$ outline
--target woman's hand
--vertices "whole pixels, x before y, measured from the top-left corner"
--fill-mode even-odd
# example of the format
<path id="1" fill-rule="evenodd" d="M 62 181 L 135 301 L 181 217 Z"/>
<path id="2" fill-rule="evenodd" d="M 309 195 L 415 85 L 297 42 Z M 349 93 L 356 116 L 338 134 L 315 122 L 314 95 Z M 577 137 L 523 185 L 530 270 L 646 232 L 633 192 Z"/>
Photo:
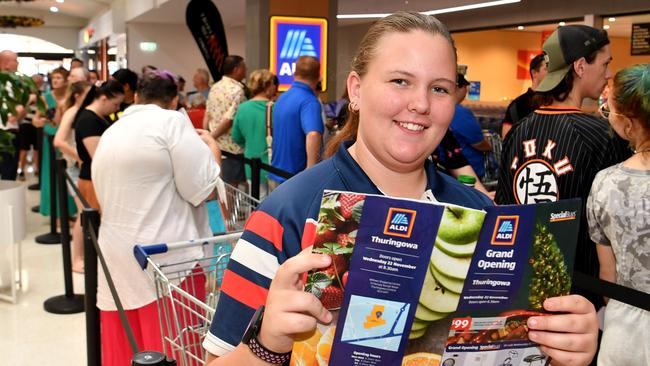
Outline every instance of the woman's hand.
<path id="1" fill-rule="evenodd" d="M 271 284 L 266 303 L 266 307 L 261 329 L 259 335 L 259 341 L 267 348 L 275 352 L 282 353 L 291 351 L 295 338 L 306 333 L 311 332 L 315 329 L 317 322 L 328 324 L 332 319 L 332 315 L 313 294 L 304 291 L 303 274 L 315 268 L 324 268 L 330 265 L 332 259 L 327 255 L 311 253 L 311 246 L 298 255 L 287 260 L 278 270 Z"/>
<path id="2" fill-rule="evenodd" d="M 570 295 L 546 299 L 544 303 L 544 309 L 551 312 L 565 313 L 555 315 L 532 317 L 528 319 L 529 339 L 539 344 L 542 351 L 552 359 L 551 366 L 581 366 L 589 364 L 595 355 L 597 347 L 598 321 L 594 307 L 587 299 L 579 295 Z"/>

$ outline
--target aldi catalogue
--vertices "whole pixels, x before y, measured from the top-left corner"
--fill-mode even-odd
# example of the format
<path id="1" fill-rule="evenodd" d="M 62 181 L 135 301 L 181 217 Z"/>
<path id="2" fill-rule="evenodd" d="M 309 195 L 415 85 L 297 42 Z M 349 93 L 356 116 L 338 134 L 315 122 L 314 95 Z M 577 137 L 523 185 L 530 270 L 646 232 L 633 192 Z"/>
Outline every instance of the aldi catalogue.
<path id="1" fill-rule="evenodd" d="M 580 218 L 580 200 L 572 200 L 532 205 L 488 207 L 483 211 L 453 205 L 336 191 L 324 191 L 312 251 L 331 255 L 331 267 L 308 273 L 305 289 L 315 295 L 335 315 L 331 325 L 319 324 L 315 333 L 294 344 L 291 363 L 297 366 L 354 365 L 358 366 L 401 365 L 487 366 L 547 365 L 550 361 L 527 336 L 526 320 L 532 315 L 545 315 L 541 305 L 547 297 L 568 294 Z"/>

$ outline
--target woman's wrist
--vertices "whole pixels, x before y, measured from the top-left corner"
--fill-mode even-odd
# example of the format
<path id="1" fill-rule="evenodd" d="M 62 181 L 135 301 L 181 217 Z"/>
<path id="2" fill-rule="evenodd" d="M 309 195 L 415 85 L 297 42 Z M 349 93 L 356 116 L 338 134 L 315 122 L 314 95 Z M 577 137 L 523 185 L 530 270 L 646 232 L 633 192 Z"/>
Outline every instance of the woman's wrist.
<path id="1" fill-rule="evenodd" d="M 285 337 L 275 337 L 268 334 L 265 328 L 263 322 L 259 333 L 257 337 L 257 341 L 264 347 L 269 350 L 276 353 L 287 353 L 292 351 L 293 341 L 285 342 L 279 340 Z"/>

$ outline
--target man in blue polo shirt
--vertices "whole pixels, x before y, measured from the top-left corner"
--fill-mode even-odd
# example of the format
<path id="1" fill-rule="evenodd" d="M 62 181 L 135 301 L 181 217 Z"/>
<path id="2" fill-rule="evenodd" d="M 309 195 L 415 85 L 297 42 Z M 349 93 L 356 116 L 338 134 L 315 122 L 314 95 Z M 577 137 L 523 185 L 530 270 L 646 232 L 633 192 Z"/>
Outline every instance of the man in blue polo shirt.
<path id="1" fill-rule="evenodd" d="M 450 129 L 456 139 L 462 148 L 462 152 L 480 179 L 485 175 L 484 157 L 484 153 L 492 150 L 492 146 L 483 133 L 480 125 L 473 113 L 467 108 L 461 105 L 466 96 L 469 83 L 460 72 L 457 76 L 457 95 L 456 93 L 457 102 L 454 116 L 450 125 Z"/>
<path id="2" fill-rule="evenodd" d="M 320 65 L 319 60 L 311 56 L 301 56 L 296 63 L 294 74 L 294 81 L 290 89 L 279 97 L 274 106 L 273 115 L 273 121 L 272 166 L 294 174 L 299 172 L 317 163 L 319 159 L 324 129 L 321 111 L 321 104 L 316 95 L 316 87 L 320 79 Z M 269 174 L 269 183 L 273 188 L 286 179 L 273 174 Z"/>

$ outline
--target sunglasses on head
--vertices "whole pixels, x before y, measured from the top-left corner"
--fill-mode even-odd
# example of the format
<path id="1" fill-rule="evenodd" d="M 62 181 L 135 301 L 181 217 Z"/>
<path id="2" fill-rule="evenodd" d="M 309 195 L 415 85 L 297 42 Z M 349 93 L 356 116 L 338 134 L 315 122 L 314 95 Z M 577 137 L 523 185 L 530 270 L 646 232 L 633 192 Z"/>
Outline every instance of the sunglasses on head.
<path id="1" fill-rule="evenodd" d="M 175 75 L 169 71 L 165 70 L 155 70 L 149 73 L 161 78 L 166 78 L 174 82 L 175 84 L 177 81 L 177 79 Z"/>

